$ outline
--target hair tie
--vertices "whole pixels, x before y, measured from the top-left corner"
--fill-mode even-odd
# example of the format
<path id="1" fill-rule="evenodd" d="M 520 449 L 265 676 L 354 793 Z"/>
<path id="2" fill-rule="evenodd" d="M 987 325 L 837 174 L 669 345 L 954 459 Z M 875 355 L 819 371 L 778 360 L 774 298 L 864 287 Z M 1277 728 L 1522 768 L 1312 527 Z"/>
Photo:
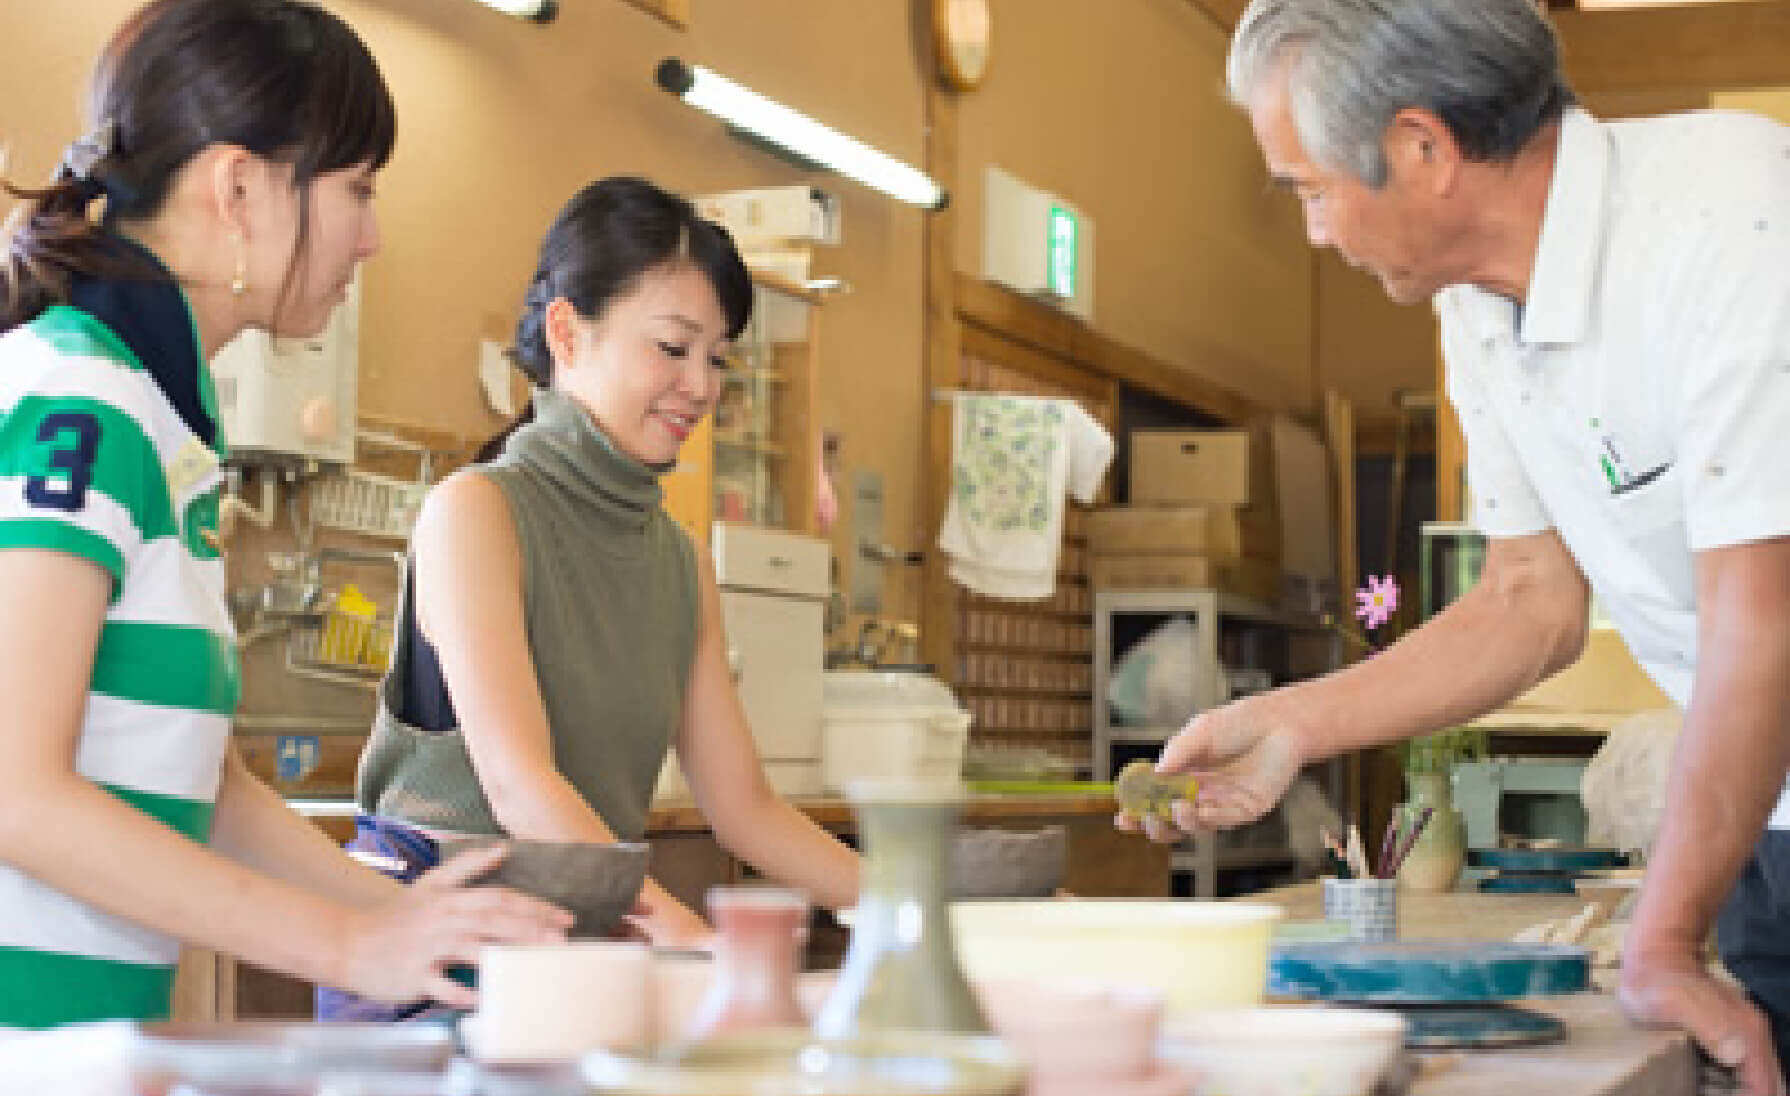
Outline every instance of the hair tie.
<path id="1" fill-rule="evenodd" d="M 115 154 L 117 150 L 117 126 L 115 120 L 107 119 L 102 125 L 92 132 L 72 142 L 66 150 L 62 162 L 63 169 L 76 179 L 91 183 L 96 182 L 95 169 L 101 162 Z"/>

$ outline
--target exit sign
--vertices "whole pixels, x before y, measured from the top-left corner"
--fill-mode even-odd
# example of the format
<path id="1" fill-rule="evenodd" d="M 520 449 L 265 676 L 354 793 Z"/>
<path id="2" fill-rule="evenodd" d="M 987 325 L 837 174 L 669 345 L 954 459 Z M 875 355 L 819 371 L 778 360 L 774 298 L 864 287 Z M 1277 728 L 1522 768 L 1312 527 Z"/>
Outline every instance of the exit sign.
<path id="1" fill-rule="evenodd" d="M 1047 288 L 1054 295 L 1065 299 L 1074 298 L 1076 291 L 1079 224 L 1076 214 L 1061 206 L 1052 205 L 1047 220 Z"/>

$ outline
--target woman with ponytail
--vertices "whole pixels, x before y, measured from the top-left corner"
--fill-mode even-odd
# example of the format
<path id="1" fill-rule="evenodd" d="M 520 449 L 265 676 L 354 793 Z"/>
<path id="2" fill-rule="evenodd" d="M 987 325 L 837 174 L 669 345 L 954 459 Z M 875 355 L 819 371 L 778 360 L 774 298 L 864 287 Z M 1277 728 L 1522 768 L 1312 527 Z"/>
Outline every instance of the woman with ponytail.
<path id="1" fill-rule="evenodd" d="M 462 1006 L 474 998 L 445 974 L 490 941 L 557 939 L 570 919 L 564 912 L 512 893 L 463 886 L 502 854 L 456 861 L 418 887 L 404 888 L 353 862 L 248 772 L 229 739 L 240 674 L 215 529 L 226 440 L 218 429 L 208 358 L 245 328 L 303 337 L 321 330 L 359 264 L 378 248 L 372 182 L 393 148 L 392 99 L 368 50 L 342 21 L 304 0 L 156 0 L 117 31 L 94 73 L 89 133 L 73 142 L 47 187 L 4 186 L 15 199 L 0 263 L 0 739 L 0 1031 L 110 1018 L 166 1017 L 182 941 L 234 954 L 262 966 L 395 1002 L 431 997 Z"/>
<path id="2" fill-rule="evenodd" d="M 419 516 L 411 546 L 411 578 L 378 719 L 359 771 L 360 843 L 387 852 L 428 849 L 431 837 L 471 835 L 596 842 L 643 839 L 655 779 L 672 744 L 696 798 L 722 845 L 768 876 L 836 908 L 856 900 L 857 857 L 774 793 L 765 777 L 728 670 L 717 585 L 708 557 L 662 508 L 659 477 L 675 464 L 684 441 L 714 406 L 731 343 L 746 326 L 753 297 L 748 273 L 725 230 L 697 215 L 690 203 L 643 180 L 611 177 L 574 195 L 548 231 L 523 305 L 513 354 L 534 387 L 530 418 L 497 439 L 476 463 L 435 487 Z M 649 879 L 635 922 L 654 943 L 696 946 L 708 937 L 704 922 Z M 335 997 L 320 1001 L 320 1015 L 368 1018 L 380 1012 Z"/>

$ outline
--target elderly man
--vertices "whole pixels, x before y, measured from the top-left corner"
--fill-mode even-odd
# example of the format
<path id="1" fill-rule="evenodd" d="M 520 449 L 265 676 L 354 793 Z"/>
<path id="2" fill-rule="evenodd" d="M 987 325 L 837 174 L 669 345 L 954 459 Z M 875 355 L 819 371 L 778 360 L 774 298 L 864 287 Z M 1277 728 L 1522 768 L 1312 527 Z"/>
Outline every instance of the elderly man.
<path id="1" fill-rule="evenodd" d="M 1448 390 L 1465 430 L 1476 523 L 1490 539 L 1482 581 L 1468 595 L 1383 654 L 1338 674 L 1200 714 L 1164 749 L 1159 768 L 1205 774 L 1196 802 L 1177 804 L 1176 823 L 1187 830 L 1240 824 L 1268 810 L 1305 762 L 1442 728 L 1493 709 L 1578 657 L 1594 589 L 1644 668 L 1687 712 L 1664 817 L 1625 952 L 1620 998 L 1637 1020 L 1683 1024 L 1716 1059 L 1739 1066 L 1750 1092 L 1780 1092 L 1790 1019 L 1790 799 L 1782 796 L 1790 753 L 1790 465 L 1790 131 L 1757 117 L 1708 113 L 1606 125 L 1578 109 L 1560 70 L 1557 41 L 1532 0 L 1255 0 L 1239 21 L 1229 59 L 1229 93 L 1248 114 L 1271 176 L 1301 202 L 1310 239 L 1377 277 L 1396 302 L 1433 301 L 1444 336 Z M 1722 954 L 1749 994 L 1708 976 L 1699 953 L 1717 913 Z"/>

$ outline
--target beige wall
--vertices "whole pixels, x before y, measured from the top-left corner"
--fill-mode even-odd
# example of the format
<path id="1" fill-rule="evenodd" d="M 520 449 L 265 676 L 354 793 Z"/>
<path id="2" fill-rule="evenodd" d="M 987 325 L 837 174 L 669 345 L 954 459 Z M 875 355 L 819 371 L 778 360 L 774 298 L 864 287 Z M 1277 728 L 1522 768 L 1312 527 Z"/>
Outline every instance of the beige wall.
<path id="1" fill-rule="evenodd" d="M 1377 279 L 1346 264 L 1331 251 L 1324 251 L 1317 261 L 1315 342 L 1317 384 L 1338 390 L 1351 401 L 1358 422 L 1365 424 L 1388 420 L 1396 414 L 1394 395 L 1399 389 L 1433 391 L 1437 356 L 1437 336 L 1433 310 L 1426 304 L 1404 306 L 1391 303 Z"/>
<path id="2" fill-rule="evenodd" d="M 1307 410 L 1312 406 L 1312 265 L 1293 202 L 1269 191 L 1245 120 L 1224 99 L 1221 85 L 1225 35 L 1188 0 L 993 0 L 994 39 L 989 77 L 980 90 L 963 98 L 959 114 L 958 269 L 980 273 L 982 169 L 988 162 L 1076 204 L 1095 222 L 1095 325 L 1114 338 L 1279 407 Z"/>
<path id="3" fill-rule="evenodd" d="M 695 0 L 693 28 L 681 32 L 618 0 L 565 0 L 560 21 L 544 29 L 508 19 L 468 0 L 326 0 L 366 36 L 399 101 L 399 148 L 379 187 L 384 249 L 366 272 L 361 401 L 367 410 L 476 434 L 501 425 L 479 397 L 473 368 L 479 335 L 506 333 L 541 231 L 576 186 L 603 173 L 639 172 L 686 192 L 815 180 L 843 200 L 845 244 L 816 255 L 816 272 L 842 275 L 856 291 L 824 307 L 820 425 L 844 432 L 841 492 L 859 467 L 880 471 L 885 485 L 885 537 L 903 547 L 925 547 L 932 538 L 920 525 L 922 214 L 834 177 L 812 176 L 729 138 L 718 125 L 653 87 L 650 70 L 667 53 L 700 61 L 916 164 L 923 158 L 922 96 L 907 0 Z M 988 83 L 960 101 L 959 268 L 980 271 L 980 172 L 988 161 L 1072 199 L 1097 223 L 1097 326 L 1108 335 L 1278 406 L 1309 410 L 1313 394 L 1313 266 L 1291 201 L 1268 193 L 1246 125 L 1221 97 L 1223 34 L 1185 0 L 995 0 L 994 60 Z M 77 127 L 76 99 L 92 57 L 135 0 L 83 0 L 50 10 L 28 0 L 0 0 L 0 135 L 11 150 L 12 175 L 26 182 L 43 177 Z M 919 576 L 890 568 L 887 611 L 916 615 Z"/>

